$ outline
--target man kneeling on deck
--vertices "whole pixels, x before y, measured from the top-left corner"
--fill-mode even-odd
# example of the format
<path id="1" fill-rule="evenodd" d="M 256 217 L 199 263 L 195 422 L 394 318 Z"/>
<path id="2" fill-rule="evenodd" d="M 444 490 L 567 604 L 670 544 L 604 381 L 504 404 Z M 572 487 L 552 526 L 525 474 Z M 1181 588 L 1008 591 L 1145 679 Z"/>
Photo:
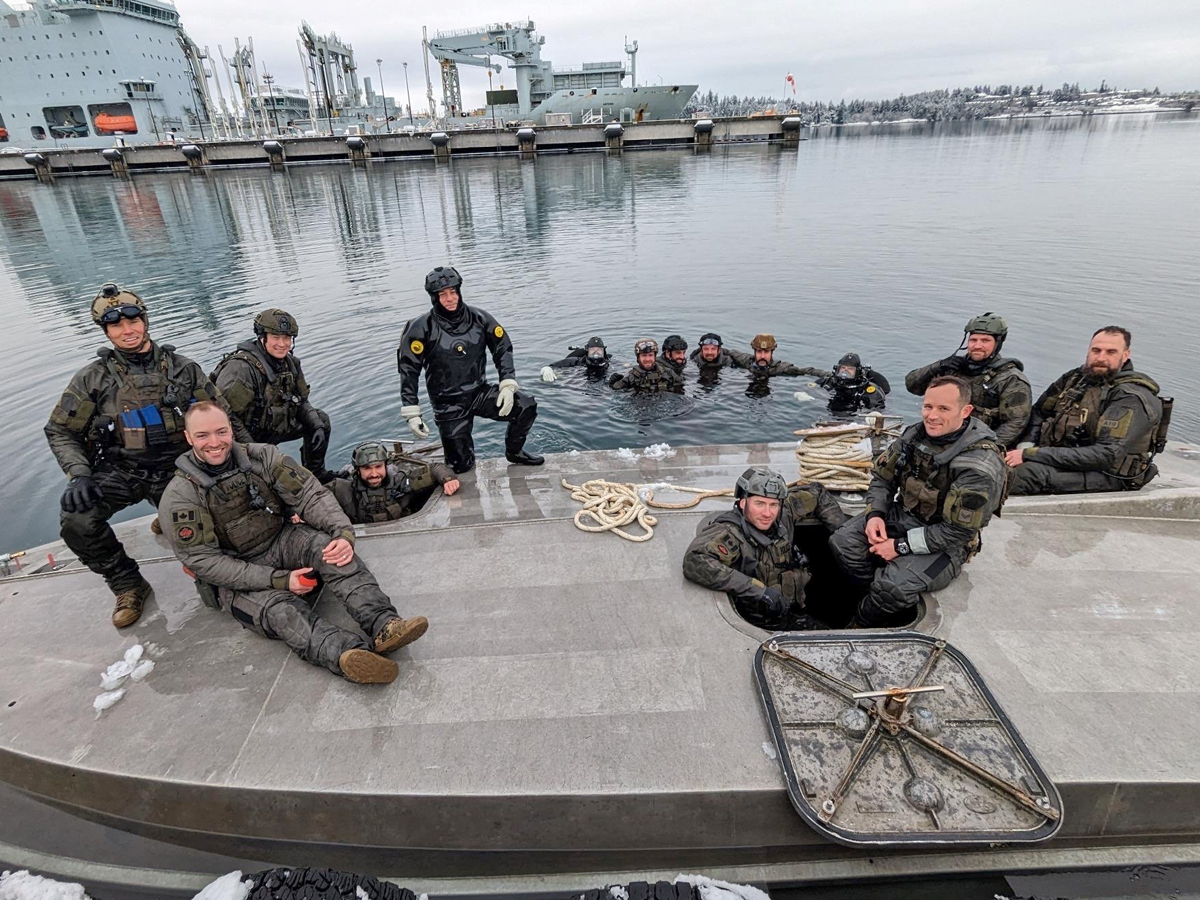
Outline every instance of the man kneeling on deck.
<path id="1" fill-rule="evenodd" d="M 397 677 L 399 667 L 385 655 L 419 638 L 429 626 L 425 618 L 402 619 L 364 563 L 355 557 L 351 525 L 331 494 L 306 469 L 271 445 L 234 443 L 229 417 L 217 404 L 205 401 L 194 404 L 185 414 L 185 434 L 191 450 L 177 458 L 177 471 L 160 501 L 160 518 L 177 556 L 193 576 L 206 603 L 228 609 L 240 623 L 268 637 L 282 640 L 303 659 L 360 683 L 389 683 Z M 372 640 L 333 625 L 314 615 L 313 603 L 319 578 Z M 291 524 L 293 510 L 306 524 Z"/>
<path id="2" fill-rule="evenodd" d="M 712 514 L 701 521 L 683 560 L 684 577 L 706 588 L 727 592 L 736 611 L 751 624 L 770 630 L 799 630 L 824 628 L 824 624 L 804 612 L 804 588 L 810 577 L 806 559 L 795 544 L 795 526 L 818 521 L 833 531 L 847 518 L 831 495 L 818 483 L 789 488 L 781 475 L 765 467 L 751 467 L 742 474 L 735 486 L 735 507 L 725 512 Z"/>
<path id="3" fill-rule="evenodd" d="M 366 441 L 356 447 L 352 456 L 352 468 L 332 480 L 327 486 L 337 500 L 342 509 L 354 524 L 391 521 L 408 516 L 420 510 L 439 484 L 447 495 L 453 495 L 460 487 L 459 479 L 449 467 L 441 463 L 431 463 L 415 456 L 391 454 L 381 441 Z"/>
<path id="4" fill-rule="evenodd" d="M 864 512 L 849 520 L 830 540 L 831 549 L 846 572 L 856 581 L 870 585 L 850 626 L 871 628 L 890 624 L 897 615 L 915 607 L 922 592 L 939 590 L 950 584 L 980 545 L 980 532 L 1003 502 L 1006 472 L 1002 456 L 1004 449 L 988 427 L 971 415 L 971 387 L 957 376 L 937 376 L 930 381 L 923 398 L 922 422 L 909 427 L 875 462 Z"/>

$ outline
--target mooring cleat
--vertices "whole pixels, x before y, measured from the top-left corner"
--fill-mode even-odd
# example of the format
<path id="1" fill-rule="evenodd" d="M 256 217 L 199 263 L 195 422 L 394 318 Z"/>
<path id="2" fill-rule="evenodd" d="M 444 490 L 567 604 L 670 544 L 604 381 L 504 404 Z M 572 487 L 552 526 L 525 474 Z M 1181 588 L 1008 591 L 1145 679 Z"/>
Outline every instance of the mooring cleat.
<path id="1" fill-rule="evenodd" d="M 385 684 L 393 682 L 398 677 L 398 665 L 393 661 L 364 648 L 355 648 L 343 652 L 339 658 L 339 667 L 344 677 L 353 682 L 363 684 Z"/>

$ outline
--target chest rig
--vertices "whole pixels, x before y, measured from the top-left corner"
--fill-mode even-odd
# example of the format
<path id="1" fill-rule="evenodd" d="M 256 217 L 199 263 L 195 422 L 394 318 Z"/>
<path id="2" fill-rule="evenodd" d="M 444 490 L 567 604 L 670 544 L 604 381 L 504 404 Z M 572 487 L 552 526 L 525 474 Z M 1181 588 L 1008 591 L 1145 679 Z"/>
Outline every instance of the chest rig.
<path id="1" fill-rule="evenodd" d="M 169 348 L 155 345 L 147 372 L 134 372 L 111 350 L 101 351 L 105 367 L 117 388 L 111 407 L 100 411 L 111 418 L 116 441 L 128 456 L 148 455 L 167 456 L 178 454 L 186 443 L 183 433 L 183 418 L 185 410 L 192 401 L 191 390 L 173 381 L 170 375 L 172 356 Z"/>
<path id="2" fill-rule="evenodd" d="M 189 455 L 180 460 L 179 469 L 188 479 L 200 487 L 221 549 L 243 558 L 253 556 L 265 549 L 283 529 L 286 522 L 283 503 L 266 479 L 254 471 L 250 460 L 234 445 L 236 466 L 231 471 L 213 476 L 201 469 Z"/>

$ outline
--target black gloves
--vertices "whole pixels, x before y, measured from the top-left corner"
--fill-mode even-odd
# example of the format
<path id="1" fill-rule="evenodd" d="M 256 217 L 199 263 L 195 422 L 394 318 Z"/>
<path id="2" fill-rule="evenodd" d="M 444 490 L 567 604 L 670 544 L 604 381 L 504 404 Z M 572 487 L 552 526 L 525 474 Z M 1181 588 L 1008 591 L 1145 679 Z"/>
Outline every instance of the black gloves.
<path id="1" fill-rule="evenodd" d="M 781 616 L 784 612 L 788 605 L 780 589 L 775 587 L 765 588 L 762 596 L 761 601 L 765 613 L 775 616 Z"/>
<path id="2" fill-rule="evenodd" d="M 316 428 L 309 433 L 306 442 L 310 451 L 313 456 L 320 458 L 326 450 L 328 438 L 324 428 Z"/>
<path id="3" fill-rule="evenodd" d="M 70 479 L 61 499 L 61 508 L 68 513 L 80 513 L 90 510 L 101 502 L 104 495 L 91 476 L 77 476 Z"/>

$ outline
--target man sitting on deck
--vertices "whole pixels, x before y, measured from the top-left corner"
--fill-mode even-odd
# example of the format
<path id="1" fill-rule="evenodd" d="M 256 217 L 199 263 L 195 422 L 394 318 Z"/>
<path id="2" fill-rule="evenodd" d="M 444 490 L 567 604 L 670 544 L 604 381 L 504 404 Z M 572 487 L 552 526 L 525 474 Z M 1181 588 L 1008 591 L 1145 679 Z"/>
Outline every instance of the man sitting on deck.
<path id="1" fill-rule="evenodd" d="M 869 587 L 851 624 L 856 627 L 876 627 L 891 624 L 894 617 L 915 607 L 922 592 L 940 590 L 951 583 L 980 544 L 980 533 L 1002 504 L 1006 476 L 1002 456 L 1004 451 L 992 430 L 971 415 L 971 386 L 957 376 L 937 376 L 930 381 L 923 399 L 922 422 L 911 426 L 876 460 L 866 498 L 866 511 L 849 520 L 830 540 L 831 548 L 848 575 Z"/>
<path id="2" fill-rule="evenodd" d="M 1006 461 L 1012 468 L 1012 493 L 1020 495 L 1132 490 L 1140 489 L 1159 473 L 1151 457 L 1164 447 L 1171 401 L 1159 399 L 1159 385 L 1148 376 L 1134 370 L 1130 357 L 1131 333 L 1112 324 L 1096 331 L 1091 340 L 1084 365 L 1065 373 L 1041 395 L 1034 406 L 1027 440 L 1006 454 Z"/>
<path id="3" fill-rule="evenodd" d="M 228 609 L 241 624 L 267 637 L 283 640 L 300 658 L 359 683 L 391 683 L 398 675 L 397 663 L 384 656 L 422 636 L 428 625 L 426 618 L 402 619 L 365 564 L 355 556 L 352 526 L 332 496 L 311 473 L 270 444 L 234 443 L 229 416 L 214 402 L 199 402 L 185 414 L 185 435 L 192 449 L 177 458 L 178 471 L 162 495 L 159 514 L 176 555 L 194 578 L 206 604 Z M 314 614 L 313 603 L 319 578 L 373 640 L 336 626 Z M 290 522 L 292 510 L 303 518 L 303 525 Z"/>

